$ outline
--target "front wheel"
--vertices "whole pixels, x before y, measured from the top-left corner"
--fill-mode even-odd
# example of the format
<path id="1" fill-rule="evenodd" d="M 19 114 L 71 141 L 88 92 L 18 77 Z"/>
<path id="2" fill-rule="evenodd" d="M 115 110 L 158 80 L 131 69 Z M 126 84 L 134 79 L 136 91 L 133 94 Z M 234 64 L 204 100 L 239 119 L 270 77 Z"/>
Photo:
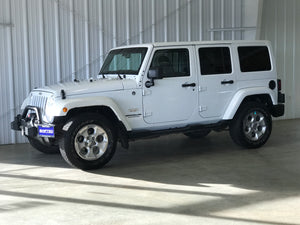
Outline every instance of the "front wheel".
<path id="1" fill-rule="evenodd" d="M 64 136 L 60 142 L 60 151 L 62 155 L 66 162 L 73 166 L 83 170 L 88 170 L 97 169 L 102 167 L 110 161 L 115 152 L 117 140 L 116 136 L 116 132 L 114 128 L 110 122 L 107 118 L 101 115 L 97 114 L 83 114 L 73 118 L 65 124 L 71 123 L 70 127 L 69 127 Z"/>
<path id="2" fill-rule="evenodd" d="M 230 128 L 230 134 L 234 142 L 244 147 L 249 148 L 256 148 L 260 147 L 265 144 L 269 137 L 271 133 L 272 129 L 272 119 L 270 114 L 267 108 L 263 104 L 254 102 L 250 102 L 242 105 L 240 110 L 239 110 L 234 118 L 231 123 Z"/>

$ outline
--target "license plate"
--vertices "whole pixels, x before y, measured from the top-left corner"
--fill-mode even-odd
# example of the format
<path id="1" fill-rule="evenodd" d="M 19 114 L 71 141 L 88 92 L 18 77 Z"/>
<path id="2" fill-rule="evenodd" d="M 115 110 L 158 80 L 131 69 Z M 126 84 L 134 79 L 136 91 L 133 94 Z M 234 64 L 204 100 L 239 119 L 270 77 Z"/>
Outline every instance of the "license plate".
<path id="1" fill-rule="evenodd" d="M 41 137 L 52 137 L 56 136 L 54 134 L 54 127 L 47 127 L 39 126 L 38 129 L 38 135 Z"/>

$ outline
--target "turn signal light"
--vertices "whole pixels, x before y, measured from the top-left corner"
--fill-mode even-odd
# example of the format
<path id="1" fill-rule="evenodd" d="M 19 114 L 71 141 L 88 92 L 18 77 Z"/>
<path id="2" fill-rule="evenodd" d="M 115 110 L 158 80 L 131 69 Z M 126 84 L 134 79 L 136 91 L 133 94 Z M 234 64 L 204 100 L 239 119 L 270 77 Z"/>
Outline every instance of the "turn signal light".
<path id="1" fill-rule="evenodd" d="M 66 113 L 68 110 L 65 106 L 63 109 L 63 113 L 64 111 Z"/>

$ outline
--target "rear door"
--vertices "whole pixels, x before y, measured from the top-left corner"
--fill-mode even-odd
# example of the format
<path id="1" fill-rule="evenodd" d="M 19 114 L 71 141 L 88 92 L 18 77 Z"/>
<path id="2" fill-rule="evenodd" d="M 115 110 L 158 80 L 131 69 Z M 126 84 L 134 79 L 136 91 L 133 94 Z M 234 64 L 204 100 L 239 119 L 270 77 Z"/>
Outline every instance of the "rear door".
<path id="1" fill-rule="evenodd" d="M 208 46 L 197 46 L 197 56 L 200 63 L 199 84 L 199 106 L 200 116 L 206 118 L 221 118 L 225 111 L 237 88 L 236 80 L 236 76 L 234 70 L 233 63 L 232 50 L 230 45 L 210 45 Z"/>

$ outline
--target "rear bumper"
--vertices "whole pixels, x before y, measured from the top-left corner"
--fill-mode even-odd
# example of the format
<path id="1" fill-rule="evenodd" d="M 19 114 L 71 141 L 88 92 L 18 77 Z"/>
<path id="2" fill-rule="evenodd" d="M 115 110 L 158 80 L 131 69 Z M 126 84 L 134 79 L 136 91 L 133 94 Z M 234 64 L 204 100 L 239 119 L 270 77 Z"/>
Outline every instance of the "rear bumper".
<path id="1" fill-rule="evenodd" d="M 278 94 L 278 103 L 280 104 L 274 105 L 272 106 L 271 111 L 271 115 L 274 117 L 279 117 L 284 115 L 285 107 L 283 103 L 285 103 L 285 94 L 284 94 L 279 91 Z"/>
<path id="2" fill-rule="evenodd" d="M 278 103 L 285 103 L 285 94 L 284 94 L 280 92 L 278 92 Z"/>
<path id="3" fill-rule="evenodd" d="M 273 117 L 279 117 L 284 115 L 284 108 L 285 108 L 284 104 L 280 104 L 276 105 L 273 105 L 271 109 L 271 113 Z"/>

